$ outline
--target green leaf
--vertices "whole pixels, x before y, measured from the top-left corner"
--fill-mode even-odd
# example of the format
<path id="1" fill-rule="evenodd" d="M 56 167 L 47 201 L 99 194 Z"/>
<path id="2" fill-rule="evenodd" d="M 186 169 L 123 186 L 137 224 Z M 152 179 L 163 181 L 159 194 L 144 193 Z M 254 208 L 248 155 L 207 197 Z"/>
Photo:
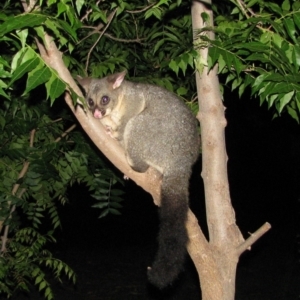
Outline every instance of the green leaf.
<path id="1" fill-rule="evenodd" d="M 168 32 L 165 32 L 164 35 L 169 38 L 168 40 L 176 43 L 181 44 L 181 42 L 176 35 L 173 34 Z"/>
<path id="2" fill-rule="evenodd" d="M 42 24 L 47 18 L 46 16 L 33 13 L 28 13 L 24 14 L 18 15 L 14 17 L 9 17 L 5 22 L 0 25 L 0 36 L 2 36 L 12 31 L 19 29 L 30 27 L 34 27 Z"/>
<path id="3" fill-rule="evenodd" d="M 161 0 L 153 7 L 158 7 L 164 4 L 167 4 L 168 6 L 168 2 L 172 1 L 170 0 Z"/>
<path id="4" fill-rule="evenodd" d="M 17 32 L 17 34 L 20 39 L 22 44 L 22 48 L 25 48 L 26 44 L 26 42 L 28 35 L 28 29 L 24 29 L 22 30 Z"/>
<path id="5" fill-rule="evenodd" d="M 252 52 L 269 52 L 269 47 L 266 45 L 259 42 L 250 42 L 248 43 L 241 43 L 237 45 L 236 46 L 237 49 L 241 49 L 242 48 L 247 49 Z"/>
<path id="6" fill-rule="evenodd" d="M 117 202 L 112 202 L 111 201 L 110 206 L 116 209 L 119 209 L 123 207 L 122 205 Z"/>
<path id="7" fill-rule="evenodd" d="M 109 210 L 110 209 L 106 209 L 100 214 L 99 218 L 102 218 L 106 216 L 107 214 L 108 216 Z"/>
<path id="8" fill-rule="evenodd" d="M 270 8 L 271 8 L 271 10 L 277 13 L 281 16 L 282 14 L 282 10 L 278 4 L 271 2 L 266 2 L 266 6 Z"/>
<path id="9" fill-rule="evenodd" d="M 39 63 L 39 59 L 36 57 L 34 58 L 33 58 L 20 65 L 14 72 L 10 82 L 9 85 L 10 85 L 18 79 L 22 77 L 25 73 L 27 73 L 31 71 L 37 67 Z"/>
<path id="10" fill-rule="evenodd" d="M 181 87 L 176 90 L 176 94 L 180 96 L 183 96 L 187 94 L 187 89 L 183 87 Z"/>
<path id="11" fill-rule="evenodd" d="M 300 29 L 300 12 L 296 12 L 293 14 L 293 18 L 295 23 L 298 28 L 299 31 Z"/>
<path id="12" fill-rule="evenodd" d="M 174 71 L 176 74 L 177 75 L 178 75 L 179 67 L 176 61 L 175 60 L 171 60 L 169 64 L 170 69 Z"/>
<path id="13" fill-rule="evenodd" d="M 151 17 L 151 16 L 155 16 L 158 20 L 160 20 L 162 16 L 161 11 L 158 7 L 152 7 L 152 8 L 146 11 L 145 14 L 145 20 Z"/>
<path id="14" fill-rule="evenodd" d="M 266 80 L 266 84 L 260 89 L 259 93 L 261 102 L 262 102 L 269 96 L 270 96 L 271 92 L 273 95 L 273 91 L 275 84 L 276 86 L 276 83 L 269 81 L 268 83 Z"/>
<path id="15" fill-rule="evenodd" d="M 1 86 L 0 89 L 0 95 L 6 98 L 6 99 L 10 99 L 10 98 L 5 92 L 2 88 Z"/>
<path id="16" fill-rule="evenodd" d="M 113 208 L 109 208 L 109 213 L 113 214 L 114 215 L 121 215 L 121 214 L 118 210 Z"/>
<path id="17" fill-rule="evenodd" d="M 226 62 L 223 57 L 223 54 L 222 55 L 219 56 L 218 61 L 218 71 L 220 74 L 225 67 L 226 65 Z M 222 52 L 223 53 L 223 50 Z"/>
<path id="18" fill-rule="evenodd" d="M 51 105 L 53 104 L 54 100 L 58 98 L 65 90 L 66 86 L 67 85 L 63 82 L 53 74 L 52 75 L 52 76 L 48 82 L 46 83 L 47 97 L 48 99 L 50 96 Z"/>
<path id="19" fill-rule="evenodd" d="M 6 122 L 5 118 L 1 115 L 0 116 L 0 126 L 2 130 L 3 130 L 6 123 Z M 1 95 L 1 91 L 0 93 Z"/>
<path id="20" fill-rule="evenodd" d="M 179 61 L 177 62 L 178 64 L 178 66 L 182 71 L 185 76 L 185 74 L 187 68 L 187 64 L 184 62 L 185 61 L 179 58 Z"/>
<path id="21" fill-rule="evenodd" d="M 290 6 L 291 8 L 289 0 L 284 0 L 281 6 L 283 10 L 288 11 L 290 11 Z"/>
<path id="22" fill-rule="evenodd" d="M 300 65 L 300 47 L 297 45 L 296 44 L 293 48 L 292 53 L 292 57 L 293 63 L 295 67 L 295 71 L 298 72 Z"/>
<path id="23" fill-rule="evenodd" d="M 39 291 L 43 290 L 46 286 L 46 281 L 42 281 L 39 286 Z"/>
<path id="24" fill-rule="evenodd" d="M 232 61 L 232 65 L 233 67 L 236 71 L 238 75 L 244 70 L 244 66 L 241 61 L 237 56 L 233 56 Z"/>
<path id="25" fill-rule="evenodd" d="M 299 116 L 296 110 L 292 108 L 289 106 L 287 106 L 287 111 L 292 118 L 299 124 Z"/>
<path id="26" fill-rule="evenodd" d="M 297 43 L 296 36 L 295 38 L 296 32 L 296 31 L 294 23 L 292 19 L 290 18 L 285 18 L 283 21 L 283 22 L 288 34 L 290 37 L 294 42 L 295 43 Z"/>
<path id="27" fill-rule="evenodd" d="M 279 113 L 281 113 L 283 109 L 290 101 L 294 95 L 294 91 L 292 91 L 288 93 L 281 96 L 283 97 L 279 98 L 280 104 L 279 109 Z"/>
<path id="28" fill-rule="evenodd" d="M 26 94 L 31 90 L 40 85 L 46 82 L 50 78 L 51 74 L 51 73 L 47 66 L 39 66 L 28 74 L 28 78 L 26 86 L 26 90 L 25 90 L 24 94 Z"/>
<path id="29" fill-rule="evenodd" d="M 286 95 L 290 95 L 293 91 L 294 94 L 293 86 L 289 84 L 286 83 L 288 82 L 279 82 L 281 83 L 277 83 L 272 90 L 272 94 L 281 94 L 285 95 L 282 97 L 285 99 L 287 99 Z"/>
<path id="30" fill-rule="evenodd" d="M 253 84 L 252 93 L 252 95 L 259 90 L 264 83 L 265 78 L 269 75 L 267 74 L 263 74 L 259 76 L 255 79 L 255 80 Z"/>
<path id="31" fill-rule="evenodd" d="M 59 20 L 58 23 L 64 31 L 68 33 L 70 37 L 72 37 L 75 42 L 77 39 L 77 35 L 75 30 L 66 22 L 62 20 Z"/>
<path id="32" fill-rule="evenodd" d="M 220 51 L 219 48 L 215 47 L 210 47 L 208 50 L 209 57 L 211 58 L 211 65 L 208 67 L 212 68 L 214 66 L 218 59 L 220 55 Z"/>
<path id="33" fill-rule="evenodd" d="M 153 51 L 154 55 L 158 49 L 165 43 L 165 39 L 160 39 L 155 45 Z"/>
<path id="34" fill-rule="evenodd" d="M 40 283 L 43 279 L 44 276 L 38 275 L 40 276 L 36 277 L 35 284 L 36 285 Z M 39 272 L 39 268 L 38 270 L 37 268 L 35 273 Z"/>

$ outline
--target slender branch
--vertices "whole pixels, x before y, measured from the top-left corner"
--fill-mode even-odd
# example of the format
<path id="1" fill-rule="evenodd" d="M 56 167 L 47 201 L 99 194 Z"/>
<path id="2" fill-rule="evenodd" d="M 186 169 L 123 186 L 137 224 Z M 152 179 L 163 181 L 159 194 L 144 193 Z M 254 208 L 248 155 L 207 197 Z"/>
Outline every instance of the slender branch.
<path id="1" fill-rule="evenodd" d="M 59 118 L 55 120 L 52 120 L 52 124 L 53 123 L 59 122 L 63 120 L 63 118 Z"/>
<path id="2" fill-rule="evenodd" d="M 110 15 L 108 19 L 108 22 L 103 30 L 94 44 L 91 48 L 89 52 L 88 52 L 86 65 L 85 70 L 86 74 L 87 73 L 90 59 L 91 54 L 94 49 L 100 40 L 107 29 L 110 25 L 114 17 L 117 10 L 117 7 Z"/>
<path id="3" fill-rule="evenodd" d="M 29 5 L 26 0 L 21 0 L 22 5 L 25 12 L 27 12 L 27 13 L 32 11 L 35 7 L 36 4 L 38 0 L 30 0 L 29 3 Z"/>
<path id="4" fill-rule="evenodd" d="M 238 5 L 244 14 L 247 18 L 247 19 L 250 18 L 250 17 L 247 12 L 247 11 L 251 13 L 250 14 L 253 16 L 257 16 L 256 15 L 251 8 L 247 7 L 247 6 L 243 0 L 236 0 Z"/>
<path id="5" fill-rule="evenodd" d="M 66 131 L 61 134 L 61 136 L 56 139 L 55 142 L 58 142 L 70 132 L 75 129 L 77 125 L 75 124 L 73 124 L 73 125 L 69 127 Z"/>
<path id="6" fill-rule="evenodd" d="M 93 12 L 93 9 L 88 9 L 90 10 L 87 10 L 86 14 L 79 20 L 82 22 L 86 19 L 88 18 L 89 14 Z M 101 1 L 102 0 L 98 0 L 95 5 L 98 6 Z"/>
<path id="7" fill-rule="evenodd" d="M 31 164 L 27 161 L 25 161 L 23 165 L 23 167 L 18 176 L 18 180 L 24 177 L 28 170 L 29 164 Z M 36 129 L 33 129 L 30 133 L 30 140 L 29 147 L 33 147 L 35 132 L 36 134 Z M 16 195 L 17 192 L 20 186 L 20 184 L 16 183 L 13 187 L 12 191 L 12 195 Z"/>
<path id="8" fill-rule="evenodd" d="M 237 255 L 240 256 L 245 250 L 250 249 L 251 245 L 254 243 L 271 228 L 271 225 L 267 222 L 261 226 L 258 230 L 251 234 L 250 233 L 250 237 L 247 239 L 236 248 Z"/>
<path id="9" fill-rule="evenodd" d="M 9 224 L 5 226 L 5 227 L 3 235 L 1 238 L 2 240 L 1 253 L 4 253 L 6 250 L 6 246 L 8 238 L 9 228 Z M 27 161 L 25 161 L 23 165 L 23 167 L 18 176 L 18 180 L 24 177 L 28 170 L 29 166 L 30 163 Z M 33 147 L 35 132 L 36 134 L 36 129 L 32 129 L 30 133 L 30 138 L 29 147 Z M 15 196 L 21 184 L 17 183 L 13 186 L 12 193 L 12 195 Z M 7 219 L 11 219 L 12 217 L 12 215 L 15 210 L 16 206 L 14 205 L 13 205 L 10 211 L 9 215 Z M 8 206 L 11 206 L 11 201 L 8 201 Z M 0 232 L 1 230 L 2 228 L 0 228 Z M 22 192 L 21 195 L 23 194 Z M 2 223 L 1 226 L 2 227 Z"/>
<path id="10" fill-rule="evenodd" d="M 9 225 L 6 225 L 4 229 L 3 237 L 2 235 L 1 238 L 2 242 L 1 251 L 1 256 L 5 253 L 7 248 L 6 247 L 8 239 L 9 227 Z M 9 214 L 9 218 L 7 219 L 11 219 L 12 217 L 13 212 L 15 211 L 16 205 L 13 205 L 11 209 Z"/>
<path id="11" fill-rule="evenodd" d="M 87 39 L 94 34 L 98 34 L 103 32 L 101 31 L 100 31 L 104 26 L 104 24 L 100 23 L 99 25 L 95 27 L 93 26 L 82 26 L 83 29 L 93 29 L 93 31 L 92 31 L 83 38 L 76 43 L 78 45 L 82 43 L 83 41 Z"/>
<path id="12" fill-rule="evenodd" d="M 106 33 L 103 35 L 113 40 L 126 43 L 141 43 L 144 39 L 145 41 L 145 38 L 141 39 L 140 38 L 132 39 L 125 39 L 117 38 L 111 35 L 111 34 Z"/>
<path id="13" fill-rule="evenodd" d="M 198 223 L 197 219 L 189 208 L 188 215 L 188 219 L 186 224 L 189 240 L 187 247 L 188 252 L 193 261 L 198 274 L 200 283 L 202 288 L 202 299 L 222 299 L 222 287 L 219 280 L 214 280 L 213 286 L 211 283 L 211 279 L 214 278 L 215 279 L 221 277 L 219 270 L 216 266 L 216 262 L 212 254 L 212 250 Z"/>
<path id="14" fill-rule="evenodd" d="M 131 14 L 137 14 L 145 11 L 156 4 L 157 3 L 152 3 L 154 4 L 151 4 L 139 10 L 130 11 L 132 10 L 127 10 L 125 11 Z"/>
<path id="15" fill-rule="evenodd" d="M 6 225 L 4 229 L 3 235 L 1 237 L 2 240 L 1 253 L 4 253 L 6 250 L 6 246 L 8 238 L 9 229 L 9 225 Z M 24 177 L 28 170 L 30 163 L 26 160 L 23 165 L 23 167 L 18 176 L 18 180 Z M 55 140 L 55 142 L 58 142 L 76 127 L 76 124 L 74 124 L 64 132 L 60 137 Z M 36 131 L 36 129 L 34 129 L 30 132 L 30 136 L 29 147 L 32 148 L 34 144 L 34 139 Z M 20 185 L 19 183 L 15 183 L 12 189 L 12 194 L 14 197 L 17 193 L 19 189 Z M 8 216 L 7 220 L 12 218 L 12 215 L 16 208 L 16 205 L 13 205 L 10 210 L 9 216 Z M 21 198 L 24 193 L 27 190 L 23 188 L 20 192 L 17 197 Z M 2 231 L 3 221 L 1 221 L 0 224 L 0 232 Z M 11 201 L 8 201 L 8 206 L 11 206 Z"/>
<path id="16" fill-rule="evenodd" d="M 104 37 L 105 36 L 115 41 L 126 43 L 142 43 L 143 40 L 145 40 L 145 38 L 141 39 L 140 38 L 132 39 L 125 39 L 114 37 L 113 35 L 106 33 L 104 33 Z M 79 44 L 89 37 L 90 36 L 94 34 L 102 34 L 102 32 L 96 31 L 95 30 L 87 36 L 85 37 L 76 44 Z"/>

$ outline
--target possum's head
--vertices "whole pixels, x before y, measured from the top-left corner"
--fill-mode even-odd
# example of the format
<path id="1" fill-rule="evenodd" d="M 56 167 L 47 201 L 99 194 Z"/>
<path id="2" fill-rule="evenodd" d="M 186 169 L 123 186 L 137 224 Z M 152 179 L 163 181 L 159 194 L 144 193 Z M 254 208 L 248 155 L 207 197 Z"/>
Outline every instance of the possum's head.
<path id="1" fill-rule="evenodd" d="M 122 72 L 113 74 L 102 79 L 85 78 L 77 77 L 77 80 L 84 90 L 85 92 L 85 97 L 87 104 L 89 108 L 92 112 L 94 117 L 99 119 L 109 115 L 113 109 L 117 105 L 119 98 L 120 90 L 119 88 L 123 81 L 126 74 L 126 70 Z"/>

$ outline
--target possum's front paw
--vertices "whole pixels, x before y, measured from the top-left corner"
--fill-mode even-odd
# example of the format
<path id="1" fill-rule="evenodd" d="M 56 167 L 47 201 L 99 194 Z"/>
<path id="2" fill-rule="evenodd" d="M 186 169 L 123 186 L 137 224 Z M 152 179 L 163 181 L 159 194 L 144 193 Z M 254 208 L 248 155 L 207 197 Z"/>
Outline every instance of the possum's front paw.
<path id="1" fill-rule="evenodd" d="M 107 134 L 112 138 L 118 140 L 118 133 L 111 128 L 111 127 L 107 125 L 105 126 L 106 134 Z"/>

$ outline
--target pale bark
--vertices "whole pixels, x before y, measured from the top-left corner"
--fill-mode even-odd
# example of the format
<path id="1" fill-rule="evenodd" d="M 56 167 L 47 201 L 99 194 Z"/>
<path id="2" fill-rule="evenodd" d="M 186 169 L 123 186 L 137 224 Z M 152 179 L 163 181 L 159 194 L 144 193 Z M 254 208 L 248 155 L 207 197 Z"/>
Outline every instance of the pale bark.
<path id="1" fill-rule="evenodd" d="M 202 176 L 204 183 L 206 208 L 207 222 L 209 234 L 209 242 L 202 255 L 206 255 L 209 262 L 205 265 L 200 259 L 196 265 L 199 273 L 202 292 L 202 299 L 207 300 L 233 300 L 235 293 L 235 284 L 236 268 L 240 254 L 244 251 L 254 242 L 254 238 L 250 241 L 251 238 L 244 242 L 244 238 L 236 224 L 235 213 L 231 203 L 227 173 L 227 163 L 228 159 L 226 151 L 225 136 L 225 128 L 227 123 L 225 117 L 225 108 L 222 101 L 217 73 L 217 65 L 210 72 L 205 64 L 208 56 L 208 48 L 204 47 L 198 50 L 200 55 L 203 69 L 196 71 L 196 80 L 198 96 L 199 108 L 198 118 L 201 125 L 202 155 Z M 198 30 L 206 26 L 213 27 L 213 17 L 211 9 L 211 1 L 198 1 L 194 0 L 192 7 L 192 20 L 195 39 Z M 266 224 L 255 236 L 255 240 L 270 228 L 270 224 Z M 209 24 L 204 24 L 201 15 L 203 12 L 209 15 Z M 211 40 L 214 38 L 213 31 L 205 32 Z M 199 256 L 202 250 L 198 249 Z"/>

